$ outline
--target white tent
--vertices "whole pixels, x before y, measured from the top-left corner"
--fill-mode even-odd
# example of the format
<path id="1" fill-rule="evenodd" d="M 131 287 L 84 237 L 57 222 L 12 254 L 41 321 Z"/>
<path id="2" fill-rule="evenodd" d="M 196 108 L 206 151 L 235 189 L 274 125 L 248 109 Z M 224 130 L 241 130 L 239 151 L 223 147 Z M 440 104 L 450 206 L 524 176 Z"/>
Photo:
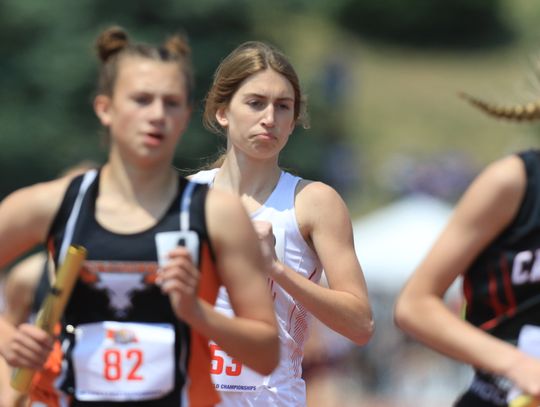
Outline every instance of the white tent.
<path id="1" fill-rule="evenodd" d="M 452 211 L 452 205 L 427 195 L 415 194 L 406 197 L 387 206 L 377 210 L 353 222 L 353 229 L 356 251 L 370 291 L 381 291 L 394 293 L 399 290 L 424 257 L 447 222 Z"/>

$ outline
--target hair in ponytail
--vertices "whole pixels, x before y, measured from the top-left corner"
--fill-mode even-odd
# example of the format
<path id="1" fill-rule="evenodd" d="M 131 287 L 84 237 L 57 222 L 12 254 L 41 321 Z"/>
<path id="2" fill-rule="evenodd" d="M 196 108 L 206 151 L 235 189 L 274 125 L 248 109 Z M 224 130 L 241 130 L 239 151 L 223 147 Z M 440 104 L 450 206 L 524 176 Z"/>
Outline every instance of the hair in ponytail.
<path id="1" fill-rule="evenodd" d="M 461 92 L 459 96 L 466 100 L 472 105 L 479 109 L 490 116 L 498 118 L 516 121 L 531 121 L 540 119 L 540 101 L 527 103 L 523 105 L 501 106 L 490 103 L 465 93 Z"/>

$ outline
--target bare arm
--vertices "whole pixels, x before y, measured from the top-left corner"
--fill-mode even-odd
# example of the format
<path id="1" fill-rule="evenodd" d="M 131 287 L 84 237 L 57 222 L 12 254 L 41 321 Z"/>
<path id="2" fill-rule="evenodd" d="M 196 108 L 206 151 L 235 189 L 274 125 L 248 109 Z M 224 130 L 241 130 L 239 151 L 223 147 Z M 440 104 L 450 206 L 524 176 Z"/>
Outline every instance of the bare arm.
<path id="1" fill-rule="evenodd" d="M 0 204 L 0 247 L 0 267 L 4 267 L 37 245 L 45 242 L 46 235 L 51 225 L 53 219 L 59 207 L 69 180 L 68 177 L 53 181 L 38 184 L 18 190 L 7 196 Z"/>
<path id="2" fill-rule="evenodd" d="M 328 287 L 324 287 L 304 278 L 282 264 L 275 268 L 272 276 L 284 289 L 297 299 L 316 317 L 330 328 L 360 345 L 367 343 L 372 336 L 374 327 L 365 280 L 354 249 L 352 227 L 347 207 L 339 195 L 327 185 L 317 182 L 304 185 L 297 195 L 295 207 L 300 229 L 319 257 L 328 280 Z"/>
<path id="3" fill-rule="evenodd" d="M 4 288 L 5 302 L 5 309 L 1 316 L 7 324 L 0 330 L 6 337 L 13 336 L 13 341 L 10 347 L 6 347 L 5 354 L 6 359 L 15 364 L 19 364 L 24 363 L 20 357 L 15 358 L 18 351 L 15 345 L 16 332 L 15 328 L 28 321 L 30 315 L 35 293 L 40 276 L 44 268 L 45 262 L 47 258 L 44 252 L 39 252 L 28 257 L 18 263 L 9 271 Z M 0 388 L 5 387 L 0 393 L 5 399 L 8 406 L 15 405 L 15 400 L 18 393 L 10 387 L 10 383 L 11 369 L 3 359 L 0 359 Z M 38 359 L 35 363 L 39 364 L 42 359 Z M 37 335 L 41 335 L 41 332 L 36 332 Z M 49 345 L 45 343 L 46 348 Z"/>
<path id="4" fill-rule="evenodd" d="M 526 181 L 523 163 L 518 157 L 512 156 L 499 161 L 489 166 L 471 185 L 458 204 L 447 226 L 427 256 L 412 276 L 399 296 L 395 307 L 395 319 L 398 326 L 407 333 L 436 350 L 458 360 L 494 373 L 506 376 L 526 392 L 535 395 L 540 394 L 540 361 L 525 355 L 515 347 L 484 332 L 467 322 L 462 320 L 445 306 L 443 298 L 445 292 L 458 275 L 463 274 L 475 258 L 511 221 L 517 213 L 525 191 Z"/>
<path id="5" fill-rule="evenodd" d="M 17 263 L 10 271 L 6 279 L 4 294 L 5 294 L 5 308 L 4 315 L 13 326 L 17 326 L 24 322 L 28 321 L 34 301 L 35 294 L 41 275 L 44 271 L 47 259 L 45 252 L 41 251 L 30 256 Z"/>
<path id="6" fill-rule="evenodd" d="M 197 274 L 190 265 L 179 256 L 173 260 L 186 271 L 189 277 L 182 276 L 176 281 L 183 280 L 183 287 L 170 285 L 173 270 L 163 275 L 164 291 L 172 295 L 173 308 L 177 309 L 177 314 L 201 334 L 217 343 L 229 354 L 237 358 L 253 369 L 263 374 L 269 374 L 279 362 L 279 343 L 273 306 L 267 286 L 267 264 L 263 260 L 257 237 L 247 214 L 238 198 L 223 191 L 211 190 L 208 194 L 206 210 L 208 232 L 215 251 L 218 269 L 221 279 L 228 291 L 235 316 L 230 318 L 216 311 L 213 306 L 202 300 L 194 297 Z M 171 253 L 183 257 L 184 248 L 178 248 Z"/>
<path id="7" fill-rule="evenodd" d="M 35 246 L 44 243 L 48 230 L 55 214 L 59 207 L 69 180 L 66 178 L 36 185 L 18 190 L 6 197 L 0 205 L 0 267 L 4 267 Z M 21 324 L 18 330 L 14 327 L 15 320 L 11 321 L 0 315 L 0 353 L 11 365 L 21 367 L 40 368 L 51 348 L 52 340 L 47 334 L 37 328 L 27 324 Z"/>

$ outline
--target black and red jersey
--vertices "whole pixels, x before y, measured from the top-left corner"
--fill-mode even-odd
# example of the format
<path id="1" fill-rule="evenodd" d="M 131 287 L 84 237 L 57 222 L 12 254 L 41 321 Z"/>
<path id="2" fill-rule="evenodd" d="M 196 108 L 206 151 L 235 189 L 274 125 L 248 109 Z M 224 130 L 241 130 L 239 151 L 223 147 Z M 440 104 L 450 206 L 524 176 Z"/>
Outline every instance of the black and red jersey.
<path id="1" fill-rule="evenodd" d="M 528 150 L 518 154 L 525 166 L 527 180 L 525 193 L 520 207 L 514 219 L 499 236 L 484 249 L 464 275 L 464 292 L 467 302 L 466 319 L 475 325 L 490 331 L 500 338 L 512 341 L 516 340 L 522 325 L 528 324 L 540 325 L 540 150 Z"/>

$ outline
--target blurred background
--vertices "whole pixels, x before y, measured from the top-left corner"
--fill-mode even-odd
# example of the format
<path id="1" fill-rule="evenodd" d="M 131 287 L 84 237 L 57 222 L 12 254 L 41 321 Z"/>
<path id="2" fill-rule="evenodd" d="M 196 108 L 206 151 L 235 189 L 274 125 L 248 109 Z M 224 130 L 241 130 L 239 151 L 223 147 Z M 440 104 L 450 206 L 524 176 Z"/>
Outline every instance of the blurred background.
<path id="1" fill-rule="evenodd" d="M 365 271 L 377 323 L 376 335 L 369 345 L 359 348 L 318 326 L 306 352 L 305 374 L 309 384 L 310 406 L 449 406 L 471 377 L 471 370 L 430 351 L 403 336 L 393 327 L 391 310 L 395 296 L 446 221 L 456 201 L 472 179 L 487 163 L 517 150 L 538 146 L 539 125 L 509 123 L 487 118 L 456 97 L 461 90 L 497 103 L 519 103 L 539 98 L 540 7 L 530 0 L 279 0 L 199 0 L 195 1 L 163 0 L 54 0 L 1 0 L 0 5 L 0 198 L 19 187 L 56 177 L 65 168 L 87 158 L 101 163 L 107 150 L 100 141 L 99 128 L 91 104 L 98 69 L 92 44 L 100 31 L 110 24 L 120 24 L 138 41 L 158 42 L 170 33 L 185 31 L 191 40 L 196 71 L 196 109 L 190 127 L 178 149 L 176 166 L 191 171 L 212 160 L 223 141 L 201 127 L 202 100 L 219 61 L 241 42 L 254 39 L 272 42 L 287 54 L 298 71 L 308 101 L 312 129 L 297 129 L 283 155 L 283 166 L 304 177 L 328 182 L 343 195 L 351 211 L 358 255 Z M 451 290 L 448 300 L 458 313 L 461 303 L 459 285 Z"/>

